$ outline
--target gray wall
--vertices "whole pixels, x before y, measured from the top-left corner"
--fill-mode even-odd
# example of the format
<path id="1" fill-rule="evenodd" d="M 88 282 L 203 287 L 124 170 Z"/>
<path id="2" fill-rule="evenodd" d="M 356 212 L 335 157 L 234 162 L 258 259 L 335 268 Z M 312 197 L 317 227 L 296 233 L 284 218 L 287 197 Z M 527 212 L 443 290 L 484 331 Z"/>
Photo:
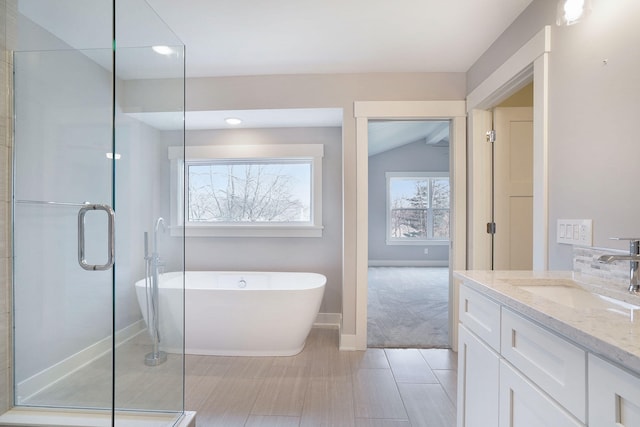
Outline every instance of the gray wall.
<path id="1" fill-rule="evenodd" d="M 210 110 L 281 108 L 343 108 L 343 180 L 344 208 L 343 223 L 344 257 L 342 287 L 343 334 L 355 334 L 356 278 L 355 264 L 356 254 L 356 148 L 355 121 L 353 109 L 354 101 L 368 101 L 459 100 L 464 99 L 466 92 L 465 73 L 372 73 L 368 74 L 306 75 L 283 75 L 232 77 L 196 78 L 187 80 L 187 111 Z M 165 111 L 163 106 L 169 105 L 159 88 L 166 87 L 163 81 L 141 80 L 131 83 L 127 90 L 133 98 L 146 100 L 147 105 L 141 106 L 140 111 Z"/>
<path id="2" fill-rule="evenodd" d="M 593 219 L 594 246 L 627 249 L 627 244 L 608 240 L 614 236 L 640 236 L 640 203 L 636 197 L 640 154 L 637 131 L 637 119 L 640 115 L 640 57 L 637 50 L 640 45 L 640 3 L 636 0 L 593 0 L 593 12 L 586 20 L 571 27 L 555 27 L 556 0 L 535 0 L 497 40 L 474 65 L 467 74 L 468 89 L 469 93 L 504 61 L 545 25 L 552 25 L 549 76 L 549 265 L 550 269 L 571 269 L 572 252 L 570 246 L 555 243 L 557 218 Z"/>
<path id="3" fill-rule="evenodd" d="M 187 132 L 187 142 L 189 146 L 211 145 L 270 144 L 322 144 L 324 148 L 322 189 L 323 231 L 320 238 L 236 237 L 188 237 L 185 242 L 186 270 L 278 271 L 297 271 L 321 273 L 327 277 L 324 299 L 320 311 L 327 313 L 340 313 L 342 308 L 341 302 L 342 268 L 342 128 L 328 127 L 323 128 L 249 129 L 194 131 Z M 173 237 L 164 240 L 172 239 L 170 259 L 178 259 L 181 242 L 181 238 Z M 164 185 L 168 188 L 168 169 L 164 167 L 163 176 Z M 169 200 L 164 200 L 163 212 L 169 212 Z M 171 146 L 173 142 L 168 134 L 164 141 Z"/>
<path id="4" fill-rule="evenodd" d="M 386 172 L 449 172 L 449 147 L 440 147 L 428 146 L 423 141 L 419 141 L 369 157 L 369 240 L 368 245 L 369 261 L 379 265 L 385 261 L 393 261 L 394 266 L 401 261 L 409 261 L 406 265 L 412 265 L 416 262 L 428 261 L 433 262 L 438 261 L 444 265 L 448 264 L 449 245 L 386 245 Z M 429 254 L 424 254 L 424 248 L 429 248 Z"/>

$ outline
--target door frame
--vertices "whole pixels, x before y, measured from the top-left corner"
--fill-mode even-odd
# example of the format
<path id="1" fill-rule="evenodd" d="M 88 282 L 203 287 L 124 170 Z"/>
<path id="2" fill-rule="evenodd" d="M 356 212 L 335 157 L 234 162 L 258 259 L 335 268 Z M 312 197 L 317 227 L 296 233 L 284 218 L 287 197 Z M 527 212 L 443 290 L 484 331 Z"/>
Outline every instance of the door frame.
<path id="1" fill-rule="evenodd" d="M 469 118 L 469 216 L 468 269 L 491 269 L 491 237 L 486 231 L 486 224 L 491 221 L 490 185 L 491 171 L 491 150 L 485 135 L 487 130 L 491 129 L 492 117 L 491 109 L 512 94 L 532 81 L 534 86 L 533 130 L 533 270 L 546 270 L 548 265 L 549 229 L 548 196 L 548 128 L 549 62 L 551 27 L 545 26 L 475 89 L 467 96 L 467 111 Z"/>
<path id="2" fill-rule="evenodd" d="M 401 120 L 414 119 L 419 120 L 438 119 L 451 121 L 450 160 L 450 176 L 452 192 L 451 207 L 451 235 L 449 251 L 449 271 L 466 268 L 466 184 L 467 180 L 466 169 L 466 120 L 465 101 L 365 101 L 354 103 L 354 115 L 356 119 L 356 183 L 357 187 L 356 208 L 357 215 L 356 236 L 356 332 L 349 345 L 344 345 L 349 338 L 341 336 L 341 348 L 350 347 L 355 350 L 365 350 L 367 346 L 368 259 L 368 121 L 374 119 Z M 454 348 L 457 342 L 457 309 L 457 290 L 450 276 L 449 302 L 450 345 Z"/>

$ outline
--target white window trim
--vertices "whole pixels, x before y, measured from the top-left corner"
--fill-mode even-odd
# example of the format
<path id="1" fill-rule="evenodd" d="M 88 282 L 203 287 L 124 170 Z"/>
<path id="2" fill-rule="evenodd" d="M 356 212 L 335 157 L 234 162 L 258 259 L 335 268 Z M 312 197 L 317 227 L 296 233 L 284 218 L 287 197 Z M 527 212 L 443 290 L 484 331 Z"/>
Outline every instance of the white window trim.
<path id="1" fill-rule="evenodd" d="M 279 145 L 230 145 L 200 146 L 184 147 L 169 147 L 169 152 L 171 180 L 171 212 L 172 224 L 170 228 L 172 236 L 182 236 L 191 237 L 322 237 L 323 224 L 322 219 L 322 160 L 324 153 L 324 146 L 320 144 L 283 144 Z M 312 219 L 310 224 L 226 224 L 192 224 L 184 222 L 185 217 L 184 212 L 185 189 L 184 172 L 185 162 L 207 160 L 210 159 L 260 159 L 304 159 L 312 161 Z M 184 228 L 177 225 L 185 223 Z"/>
<path id="2" fill-rule="evenodd" d="M 401 246 L 433 246 L 448 245 L 450 241 L 449 239 L 443 240 L 426 239 L 404 240 L 396 238 L 392 238 L 390 234 L 391 226 L 390 203 L 390 182 L 391 178 L 400 178 L 404 177 L 421 178 L 450 178 L 449 173 L 445 171 L 445 172 L 385 172 L 386 190 L 386 228 L 385 232 L 386 238 L 386 244 L 390 246 L 398 245 Z"/>

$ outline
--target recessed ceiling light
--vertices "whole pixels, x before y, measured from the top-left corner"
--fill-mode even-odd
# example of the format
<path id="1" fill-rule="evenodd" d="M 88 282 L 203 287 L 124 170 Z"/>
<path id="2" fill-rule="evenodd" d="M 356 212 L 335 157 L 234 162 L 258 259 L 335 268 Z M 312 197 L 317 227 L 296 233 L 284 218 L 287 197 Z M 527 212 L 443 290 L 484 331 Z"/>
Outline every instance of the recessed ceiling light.
<path id="1" fill-rule="evenodd" d="M 152 50 L 157 53 L 163 55 L 169 55 L 173 53 L 173 49 L 168 46 L 160 45 L 156 45 L 158 46 L 152 46 Z"/>
<path id="2" fill-rule="evenodd" d="M 236 125 L 238 125 L 242 123 L 242 120 L 238 118 L 229 117 L 231 118 L 226 118 L 225 121 L 227 124 L 235 126 Z"/>

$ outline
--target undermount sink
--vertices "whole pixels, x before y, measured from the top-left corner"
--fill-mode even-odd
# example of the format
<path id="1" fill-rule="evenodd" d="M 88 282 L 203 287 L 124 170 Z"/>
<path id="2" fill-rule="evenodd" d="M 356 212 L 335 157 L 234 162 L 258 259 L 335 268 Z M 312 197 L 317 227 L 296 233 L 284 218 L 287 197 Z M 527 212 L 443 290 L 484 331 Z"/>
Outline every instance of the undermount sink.
<path id="1" fill-rule="evenodd" d="M 633 319 L 636 310 L 640 310 L 640 306 L 606 296 L 591 292 L 585 289 L 575 282 L 571 280 L 555 280 L 554 279 L 525 279 L 509 280 L 509 283 L 516 286 L 520 289 L 542 297 L 555 303 L 564 305 L 568 307 L 580 309 L 600 309 L 625 316 Z"/>

